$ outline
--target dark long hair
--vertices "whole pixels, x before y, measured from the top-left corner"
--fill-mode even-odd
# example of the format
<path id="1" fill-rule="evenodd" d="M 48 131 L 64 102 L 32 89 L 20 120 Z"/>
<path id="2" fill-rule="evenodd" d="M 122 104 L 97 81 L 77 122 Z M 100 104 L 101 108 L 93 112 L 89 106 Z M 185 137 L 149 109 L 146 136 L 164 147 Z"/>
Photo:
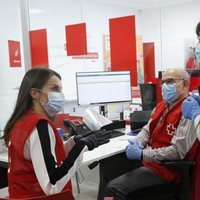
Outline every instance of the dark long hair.
<path id="1" fill-rule="evenodd" d="M 58 77 L 61 81 L 61 79 L 60 75 L 56 72 L 50 69 L 46 68 L 34 68 L 28 71 L 27 71 L 22 81 L 19 91 L 15 107 L 13 112 L 5 127 L 4 132 L 4 134 L 2 138 L 5 140 L 5 144 L 8 145 L 8 143 L 10 136 L 11 130 L 18 119 L 22 117 L 22 116 L 32 105 L 32 99 L 30 93 L 29 93 L 32 87 L 33 88 L 42 89 L 49 79 L 54 75 Z"/>
<path id="2" fill-rule="evenodd" d="M 196 27 L 196 32 L 198 38 L 200 35 L 200 22 L 199 22 Z"/>

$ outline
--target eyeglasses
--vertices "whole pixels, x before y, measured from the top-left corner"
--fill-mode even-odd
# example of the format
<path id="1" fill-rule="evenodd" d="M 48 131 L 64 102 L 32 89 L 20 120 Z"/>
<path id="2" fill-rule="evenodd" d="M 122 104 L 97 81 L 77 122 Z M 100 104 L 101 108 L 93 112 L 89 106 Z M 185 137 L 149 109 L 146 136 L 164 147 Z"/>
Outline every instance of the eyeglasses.
<path id="1" fill-rule="evenodd" d="M 168 78 L 170 79 L 163 80 L 162 79 L 161 84 L 165 84 L 163 83 L 169 84 L 173 84 L 177 82 L 175 81 L 181 80 L 185 80 L 183 79 L 178 79 Z"/>

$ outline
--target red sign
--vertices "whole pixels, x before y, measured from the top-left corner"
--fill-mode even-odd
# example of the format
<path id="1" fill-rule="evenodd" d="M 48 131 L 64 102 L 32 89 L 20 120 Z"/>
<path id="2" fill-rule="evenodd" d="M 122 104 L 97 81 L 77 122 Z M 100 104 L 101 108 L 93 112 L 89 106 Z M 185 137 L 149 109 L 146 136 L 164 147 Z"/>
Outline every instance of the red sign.
<path id="1" fill-rule="evenodd" d="M 82 55 L 87 54 L 87 45 L 86 28 L 86 23 L 79 23 L 81 24 L 77 24 L 69 25 L 65 26 L 66 36 L 67 56 Z"/>
<path id="2" fill-rule="evenodd" d="M 38 30 L 34 30 L 30 31 L 30 39 L 31 51 L 32 67 L 49 67 L 48 52 L 47 32 L 46 30 L 47 29 L 40 29 Z"/>
<path id="3" fill-rule="evenodd" d="M 138 85 L 137 80 L 137 72 L 136 51 L 136 37 L 135 20 L 135 16 L 131 15 L 133 16 L 128 16 L 116 18 L 109 19 L 110 40 L 111 64 L 111 70 L 114 71 L 126 70 L 131 71 L 131 78 L 132 86 L 136 86 Z"/>
<path id="4" fill-rule="evenodd" d="M 90 52 L 84 55 L 82 55 L 72 56 L 73 59 L 98 59 L 98 53 L 96 52 Z"/>
<path id="5" fill-rule="evenodd" d="M 20 43 L 21 42 L 17 41 L 8 40 L 9 55 L 10 67 L 21 67 L 21 56 L 20 47 Z"/>

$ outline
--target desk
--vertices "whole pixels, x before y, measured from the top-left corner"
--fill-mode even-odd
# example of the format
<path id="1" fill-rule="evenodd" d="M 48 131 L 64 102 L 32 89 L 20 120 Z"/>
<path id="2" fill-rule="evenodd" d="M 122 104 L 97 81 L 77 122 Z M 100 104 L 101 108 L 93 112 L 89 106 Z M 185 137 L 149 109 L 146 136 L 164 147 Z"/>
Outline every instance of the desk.
<path id="1" fill-rule="evenodd" d="M 95 161 L 98 161 L 105 158 L 118 154 L 123 152 L 128 143 L 128 139 L 133 139 L 134 137 L 135 136 L 123 135 L 125 136 L 121 136 L 114 138 L 112 138 L 109 143 L 103 145 L 91 151 L 88 151 L 83 154 L 83 160 L 82 165 L 86 165 L 91 163 Z"/>
<path id="2" fill-rule="evenodd" d="M 132 139 L 135 137 L 133 136 L 125 135 L 114 138 L 112 138 L 109 143 L 103 145 L 91 151 L 88 151 L 83 154 L 83 159 L 82 166 L 85 165 L 91 164 L 92 162 L 101 160 L 101 159 L 109 157 L 120 153 L 124 151 L 126 146 L 128 143 L 128 139 Z M 0 153 L 0 167 L 3 168 L 7 168 L 8 158 L 8 152 L 6 151 L 2 153 Z M 125 133 L 126 133 L 130 131 L 130 127 L 131 126 L 127 125 L 125 131 L 124 129 Z"/>
<path id="3" fill-rule="evenodd" d="M 130 136 L 126 134 L 129 132 L 130 132 L 130 125 L 126 125 L 126 129 L 123 129 L 121 130 L 125 132 L 125 135 L 110 139 L 110 142 L 106 144 L 100 146 L 91 151 L 88 151 L 83 154 L 83 158 L 82 165 L 86 165 L 91 163 L 95 161 L 98 161 L 105 158 L 118 154 L 123 152 L 128 143 L 128 139 L 133 139 L 134 137 L 135 136 Z"/>
<path id="4" fill-rule="evenodd" d="M 114 138 L 112 138 L 109 143 L 103 145 L 91 151 L 88 151 L 83 154 L 83 160 L 82 165 L 86 165 L 91 163 L 95 161 L 98 161 L 104 158 L 112 156 L 120 153 L 124 151 L 125 148 L 128 143 L 128 139 L 131 139 L 135 137 L 133 136 L 125 135 Z M 0 153 L 0 167 L 7 167 L 8 158 L 7 151 Z M 128 133 L 130 130 L 130 126 L 128 125 L 126 125 L 126 129 L 124 129 L 125 133 Z"/>

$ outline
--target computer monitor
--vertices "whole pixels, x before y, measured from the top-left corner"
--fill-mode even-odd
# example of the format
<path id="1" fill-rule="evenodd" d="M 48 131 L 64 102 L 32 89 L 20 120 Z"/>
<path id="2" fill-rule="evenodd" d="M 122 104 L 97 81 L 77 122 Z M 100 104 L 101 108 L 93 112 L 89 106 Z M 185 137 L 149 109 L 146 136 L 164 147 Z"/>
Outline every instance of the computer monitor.
<path id="1" fill-rule="evenodd" d="M 77 72 L 76 75 L 77 97 L 77 101 L 79 106 L 98 104 L 114 103 L 121 102 L 131 102 L 132 98 L 131 97 L 131 82 L 130 71 L 96 71 L 94 72 Z"/>

